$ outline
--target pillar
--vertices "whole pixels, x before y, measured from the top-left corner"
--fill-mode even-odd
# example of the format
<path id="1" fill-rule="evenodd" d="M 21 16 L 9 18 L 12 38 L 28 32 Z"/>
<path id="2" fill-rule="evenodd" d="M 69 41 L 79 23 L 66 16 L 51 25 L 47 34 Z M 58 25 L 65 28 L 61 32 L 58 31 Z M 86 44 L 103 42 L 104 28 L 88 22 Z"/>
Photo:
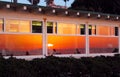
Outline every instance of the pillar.
<path id="1" fill-rule="evenodd" d="M 118 30 L 118 34 L 119 44 L 118 42 L 119 46 L 118 48 L 119 50 L 119 54 L 120 52 L 120 26 L 119 24 Z"/>
<path id="2" fill-rule="evenodd" d="M 88 57 L 89 53 L 89 31 L 88 26 L 89 28 L 88 21 L 85 26 L 86 39 L 86 54 Z"/>
<path id="3" fill-rule="evenodd" d="M 43 48 L 42 46 L 43 50 L 43 56 L 48 56 L 47 51 L 47 33 L 46 20 L 48 19 L 44 18 L 43 19 L 44 21 L 43 22 L 42 31 L 43 35 L 42 33 L 43 38 L 42 36 L 42 40 Z"/>

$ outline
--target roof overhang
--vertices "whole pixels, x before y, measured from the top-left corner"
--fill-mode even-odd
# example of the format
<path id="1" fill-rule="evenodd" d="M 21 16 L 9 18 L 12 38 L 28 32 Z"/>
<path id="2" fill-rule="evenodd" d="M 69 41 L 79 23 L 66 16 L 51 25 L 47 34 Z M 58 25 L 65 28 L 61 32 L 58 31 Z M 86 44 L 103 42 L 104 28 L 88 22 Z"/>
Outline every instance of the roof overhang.
<path id="1" fill-rule="evenodd" d="M 116 20 L 116 21 L 120 20 L 120 15 L 107 14 L 103 13 L 96 12 L 84 11 L 80 11 L 68 9 L 54 8 L 48 7 L 38 6 L 27 4 L 16 3 L 8 2 L 0 1 L 0 9 L 6 9 L 16 11 L 23 11 L 31 13 L 39 13 L 37 14 L 41 13 L 39 14 L 55 15 L 69 16 L 72 17 L 83 17 L 92 18 L 101 19 L 112 20 Z"/>

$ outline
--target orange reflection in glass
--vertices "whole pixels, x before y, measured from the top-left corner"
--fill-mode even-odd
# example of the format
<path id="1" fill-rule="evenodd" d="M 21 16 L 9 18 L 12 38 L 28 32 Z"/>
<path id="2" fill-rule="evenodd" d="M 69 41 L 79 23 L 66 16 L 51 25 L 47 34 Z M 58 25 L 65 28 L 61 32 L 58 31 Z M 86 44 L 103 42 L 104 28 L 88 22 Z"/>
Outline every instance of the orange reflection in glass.
<path id="1" fill-rule="evenodd" d="M 50 35 L 48 37 L 48 44 L 52 44 L 53 45 L 52 48 L 55 49 L 70 49 L 81 48 L 85 48 L 85 37 L 83 36 L 79 37 L 81 36 L 56 36 L 52 35 L 54 36 Z"/>
<path id="2" fill-rule="evenodd" d="M 90 48 L 118 48 L 118 37 L 90 37 Z"/>
<path id="3" fill-rule="evenodd" d="M 42 36 L 41 35 L 27 34 L 0 34 L 0 42 L 1 40 L 0 45 L 0 50 L 5 49 L 5 50 L 16 51 L 26 51 L 33 50 L 42 49 Z"/>

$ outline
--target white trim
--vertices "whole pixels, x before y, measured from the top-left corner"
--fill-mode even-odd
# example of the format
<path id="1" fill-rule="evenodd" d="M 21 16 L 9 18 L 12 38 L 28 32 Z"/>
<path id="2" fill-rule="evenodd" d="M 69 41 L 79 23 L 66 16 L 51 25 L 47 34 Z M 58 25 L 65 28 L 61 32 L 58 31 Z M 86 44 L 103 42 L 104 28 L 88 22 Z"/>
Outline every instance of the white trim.
<path id="1" fill-rule="evenodd" d="M 88 54 L 90 55 L 82 54 L 66 54 L 58 55 L 54 55 L 52 56 L 61 57 L 72 57 L 76 58 L 87 57 L 92 57 L 104 55 L 102 56 L 113 56 L 117 53 L 97 53 L 95 54 Z M 14 57 L 18 59 L 32 60 L 35 58 L 45 58 L 45 56 L 41 55 L 30 55 L 28 56 L 12 56 Z M 4 56 L 5 59 L 7 59 L 11 57 L 11 56 Z"/>
<path id="2" fill-rule="evenodd" d="M 47 49 L 47 29 L 46 22 L 47 22 L 45 18 L 44 17 L 43 27 L 42 25 L 43 32 L 42 30 L 43 36 L 42 40 L 43 50 L 43 56 L 48 56 Z"/>
<path id="3" fill-rule="evenodd" d="M 85 28 L 86 40 L 86 47 L 85 45 L 86 51 L 85 49 L 86 52 L 87 57 L 89 54 L 89 33 L 88 26 L 89 28 L 88 23 L 86 23 Z"/>
<path id="4" fill-rule="evenodd" d="M 61 57 L 71 57 L 78 58 L 85 57 L 89 57 L 102 56 L 100 55 L 107 56 L 113 56 L 117 53 L 97 53 L 93 54 L 88 54 L 90 55 L 82 54 L 66 54 L 58 55 L 54 55 L 52 56 Z"/>
<path id="5" fill-rule="evenodd" d="M 32 33 L 32 20 L 30 20 L 30 33 Z"/>

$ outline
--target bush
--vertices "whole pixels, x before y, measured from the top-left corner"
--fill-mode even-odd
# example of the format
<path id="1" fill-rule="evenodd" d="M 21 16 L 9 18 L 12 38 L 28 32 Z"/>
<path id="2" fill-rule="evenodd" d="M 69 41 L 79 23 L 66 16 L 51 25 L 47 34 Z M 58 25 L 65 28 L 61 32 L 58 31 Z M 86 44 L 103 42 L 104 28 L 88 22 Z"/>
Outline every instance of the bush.
<path id="1" fill-rule="evenodd" d="M 17 59 L 12 57 L 8 59 L 4 59 L 3 57 L 0 57 L 0 77 L 120 77 L 120 56 L 118 55 L 113 56 L 115 57 L 109 57 L 111 56 L 106 57 L 102 56 L 98 57 L 83 57 L 79 59 L 73 58 L 72 57 L 66 58 L 62 58 L 51 56 L 45 57 L 47 58 L 34 59 L 30 61 L 27 61 L 23 59 Z"/>

